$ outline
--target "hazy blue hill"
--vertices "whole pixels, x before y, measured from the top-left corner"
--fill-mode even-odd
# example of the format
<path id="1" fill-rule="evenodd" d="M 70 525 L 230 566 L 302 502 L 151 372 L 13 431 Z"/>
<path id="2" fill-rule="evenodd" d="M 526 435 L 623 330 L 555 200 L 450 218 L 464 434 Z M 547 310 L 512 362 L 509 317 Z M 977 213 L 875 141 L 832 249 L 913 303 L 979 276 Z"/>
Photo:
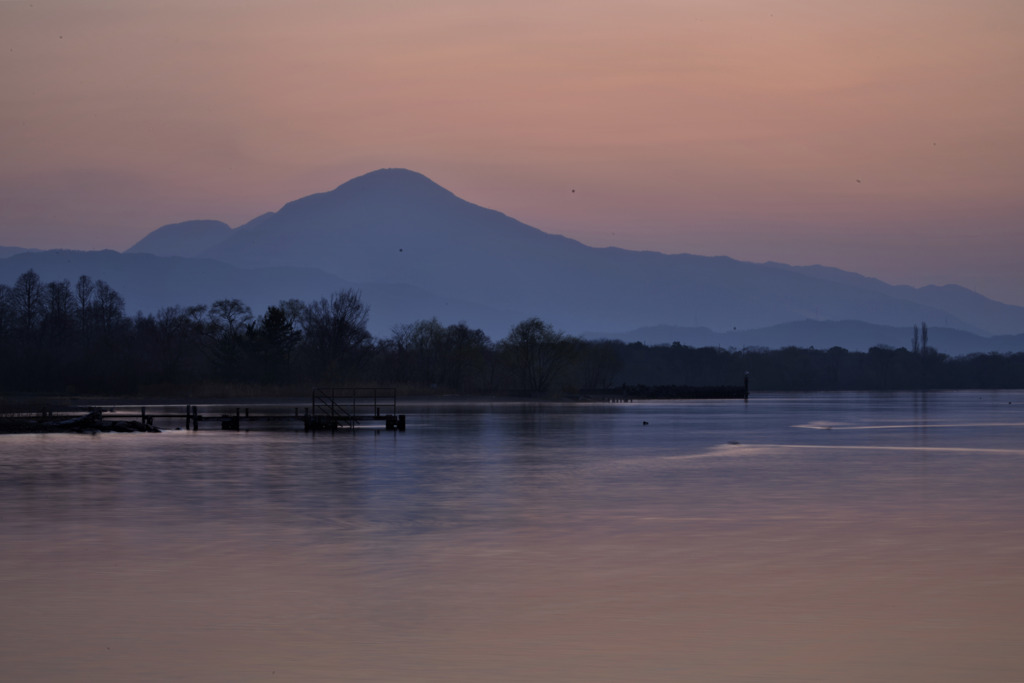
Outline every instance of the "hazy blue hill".
<path id="1" fill-rule="evenodd" d="M 905 285 L 891 285 L 877 279 L 826 266 L 793 266 L 770 262 L 764 265 L 810 275 L 816 278 L 890 296 L 945 311 L 951 318 L 928 320 L 929 324 L 949 326 L 956 320 L 962 321 L 972 328 L 985 331 L 994 335 L 1016 334 L 1024 330 L 1024 308 L 1002 304 L 959 285 L 931 285 L 918 288 Z"/>
<path id="2" fill-rule="evenodd" d="M 690 328 L 662 325 L 609 334 L 585 333 L 587 339 L 615 339 L 630 343 L 638 341 L 649 345 L 680 344 L 697 347 L 710 346 L 739 349 L 753 347 L 776 349 L 792 346 L 803 348 L 829 349 L 836 346 L 853 351 L 866 351 L 875 346 L 886 346 L 909 349 L 912 345 L 912 326 L 898 327 L 872 324 L 859 321 L 827 321 L 805 320 L 791 322 L 758 329 L 717 332 L 704 328 Z M 929 345 L 942 353 L 954 356 L 990 352 L 1007 353 L 1024 352 L 1024 335 L 1008 335 L 987 337 L 956 329 L 941 327 L 929 327 Z"/>
<path id="3" fill-rule="evenodd" d="M 497 310 L 456 299 L 446 299 L 407 285 L 370 284 L 361 286 L 316 269 L 287 267 L 239 268 L 215 260 L 156 256 L 149 254 L 124 254 L 113 251 L 88 251 L 55 250 L 23 253 L 0 260 L 0 283 L 13 285 L 18 276 L 32 268 L 44 282 L 67 279 L 73 284 L 83 274 L 106 281 L 124 297 L 128 314 L 155 312 L 163 306 L 209 304 L 218 299 L 237 298 L 248 304 L 257 315 L 283 299 L 295 298 L 305 301 L 313 301 L 340 289 L 357 288 L 370 308 L 369 330 L 377 337 L 388 337 L 395 325 L 420 319 L 422 311 L 432 311 L 446 325 L 466 320 L 497 333 L 505 334 L 507 320 L 525 317 L 522 313 Z"/>
<path id="4" fill-rule="evenodd" d="M 588 247 L 579 242 L 533 228 L 499 212 L 466 202 L 421 174 L 402 169 L 383 169 L 355 178 L 330 191 L 295 200 L 226 234 L 200 255 L 241 268 L 313 268 L 359 286 L 369 302 L 372 293 L 385 291 L 372 315 L 378 325 L 383 321 L 410 322 L 435 315 L 448 321 L 463 319 L 495 336 L 503 336 L 515 322 L 533 314 L 568 332 L 595 330 L 597 334 L 662 325 L 727 332 L 759 329 L 802 320 L 854 320 L 901 329 L 923 321 L 933 328 L 948 327 L 983 335 L 1024 333 L 1024 308 L 1004 305 L 958 287 L 914 288 L 894 285 L 832 268 L 749 263 L 727 258 Z M 175 229 L 163 249 L 173 249 L 183 231 Z M 408 299 L 393 294 L 403 287 L 410 293 Z"/>
<path id="5" fill-rule="evenodd" d="M 22 253 L 30 251 L 37 251 L 39 250 L 28 249 L 20 247 L 0 246 L 0 258 L 7 258 L 16 254 Z"/>
<path id="6" fill-rule="evenodd" d="M 711 328 L 718 331 L 751 329 L 802 319 L 858 319 L 882 325 L 903 326 L 922 321 L 986 334 L 994 331 L 1024 331 L 1024 310 L 992 302 L 986 311 L 976 306 L 958 308 L 968 319 L 944 307 L 942 297 L 915 297 L 914 293 L 854 275 L 690 255 L 593 248 L 560 236 L 547 234 L 500 213 L 464 201 L 417 172 L 387 168 L 361 176 L 327 192 L 296 200 L 239 228 L 203 255 L 241 266 L 314 266 L 354 282 L 406 283 L 441 296 L 463 299 L 491 309 L 528 312 L 567 330 L 619 330 L 661 324 Z M 1007 329 L 1005 320 L 1021 315 L 1019 327 Z"/>
<path id="7" fill-rule="evenodd" d="M 163 226 L 155 230 L 124 252 L 127 253 L 144 253 L 162 256 L 196 257 L 231 235 L 231 227 L 222 222 L 213 220 L 192 220 Z"/>
<path id="8" fill-rule="evenodd" d="M 977 325 L 996 335 L 1015 335 L 1024 330 L 1024 308 L 1005 305 L 987 298 L 962 286 L 949 284 L 941 286 L 931 285 L 919 288 L 909 288 L 913 290 L 912 300 L 929 306 L 940 307 L 955 317 Z"/>
<path id="9" fill-rule="evenodd" d="M 889 346 L 895 348 L 912 348 L 913 326 L 898 327 L 875 325 L 858 321 L 816 321 L 808 320 L 788 323 L 732 336 L 744 344 L 731 344 L 735 346 L 764 346 L 770 348 L 781 348 L 787 346 L 812 347 L 824 350 L 836 346 L 852 350 L 866 351 L 874 346 Z M 972 353 L 997 351 L 1001 352 L 1024 351 L 1024 336 L 1017 339 L 984 337 L 962 330 L 938 326 L 929 326 L 929 346 L 949 355 L 964 355 Z"/>
<path id="10" fill-rule="evenodd" d="M 543 256 L 539 251 L 563 252 L 566 246 L 585 249 L 581 244 L 531 228 L 500 213 L 465 202 L 419 173 L 398 169 L 384 169 L 356 178 L 332 191 L 293 201 L 279 211 L 237 228 L 231 237 L 207 251 L 204 255 L 240 265 L 306 265 L 321 268 L 354 281 L 427 284 L 440 294 L 460 296 L 482 285 L 490 302 L 502 304 L 518 299 L 516 293 L 496 292 L 488 284 L 512 270 L 525 270 L 520 279 L 527 280 L 536 273 L 526 260 Z"/>
<path id="11" fill-rule="evenodd" d="M 239 298 L 255 308 L 281 299 L 328 292 L 351 285 L 336 276 L 308 269 L 285 268 L 239 269 L 214 260 L 176 257 L 160 257 L 149 254 L 124 254 L 109 250 L 99 251 L 52 250 L 40 252 L 19 254 L 0 261 L 0 281 L 11 285 L 19 275 L 31 268 L 46 282 L 67 279 L 73 284 L 81 274 L 104 280 L 124 297 L 128 311 L 154 311 L 164 306 L 206 304 L 222 298 Z"/>
<path id="12" fill-rule="evenodd" d="M 814 319 L 859 319 L 886 325 L 901 325 L 910 321 L 943 319 L 947 314 L 939 309 L 802 275 L 722 257 L 713 258 L 689 255 L 675 255 L 603 249 L 612 260 L 619 277 L 599 284 L 604 298 L 622 309 L 630 308 L 651 323 L 671 322 L 688 327 L 707 327 L 719 331 L 754 329 L 793 320 Z M 971 327 L 957 320 L 962 327 Z"/>

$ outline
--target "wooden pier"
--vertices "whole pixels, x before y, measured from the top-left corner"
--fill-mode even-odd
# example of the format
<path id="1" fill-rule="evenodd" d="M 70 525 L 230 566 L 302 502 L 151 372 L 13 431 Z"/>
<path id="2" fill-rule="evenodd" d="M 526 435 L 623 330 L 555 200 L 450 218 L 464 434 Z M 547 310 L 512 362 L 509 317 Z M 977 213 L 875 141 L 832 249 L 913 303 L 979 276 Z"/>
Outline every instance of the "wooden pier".
<path id="1" fill-rule="evenodd" d="M 188 403 L 180 409 L 167 406 L 155 409 L 139 406 L 121 408 L 99 407 L 76 409 L 68 408 L 53 410 L 46 408 L 30 411 L 35 420 L 46 419 L 49 426 L 58 427 L 64 424 L 74 427 L 83 420 L 83 411 L 89 418 L 88 425 L 83 422 L 83 428 L 107 426 L 111 424 L 131 424 L 152 428 L 156 419 L 164 423 L 182 421 L 184 429 L 196 431 L 203 425 L 217 425 L 224 430 L 237 430 L 275 424 L 301 423 L 305 431 L 325 431 L 354 430 L 361 427 L 374 427 L 392 431 L 406 431 L 406 416 L 397 412 L 396 390 L 392 388 L 315 388 L 312 393 L 310 404 L 304 407 L 289 405 L 268 405 L 238 406 L 227 408 L 221 405 L 203 407 Z"/>
<path id="2" fill-rule="evenodd" d="M 387 430 L 405 431 L 406 424 L 405 415 L 397 415 L 396 398 L 396 390 L 392 388 L 318 388 L 313 390 L 310 411 L 305 420 L 306 431 L 329 429 L 333 431 L 343 427 L 354 428 L 359 424 L 383 421 Z"/>

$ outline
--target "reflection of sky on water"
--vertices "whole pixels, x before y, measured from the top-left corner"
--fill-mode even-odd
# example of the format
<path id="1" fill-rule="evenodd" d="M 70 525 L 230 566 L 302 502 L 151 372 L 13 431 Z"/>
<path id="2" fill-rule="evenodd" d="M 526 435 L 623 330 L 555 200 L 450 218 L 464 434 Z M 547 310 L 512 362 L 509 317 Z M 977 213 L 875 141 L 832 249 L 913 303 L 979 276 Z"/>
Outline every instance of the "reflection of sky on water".
<path id="1" fill-rule="evenodd" d="M 415 404 L 409 407 L 409 431 L 320 434 L 286 431 L 240 433 L 212 431 L 117 436 L 33 435 L 6 437 L 8 448 L 0 463 L 5 510 L 22 523 L 92 518 L 127 525 L 213 523 L 291 526 L 326 534 L 364 528 L 394 533 L 424 532 L 449 526 L 509 527 L 519 524 L 566 524 L 628 509 L 681 510 L 685 516 L 701 516 L 731 505 L 730 518 L 757 514 L 785 491 L 790 500 L 803 499 L 828 508 L 848 498 L 852 508 L 928 469 L 929 486 L 951 487 L 957 473 L 971 473 L 967 483 L 992 495 L 1016 480 L 1021 431 L 1021 402 L 1006 394 L 870 395 L 842 394 L 825 396 L 771 397 L 750 401 L 643 402 L 627 404 Z M 844 494 L 836 498 L 830 482 L 840 482 Z M 886 508 L 900 501 L 880 501 Z"/>
<path id="2" fill-rule="evenodd" d="M 77 680 L 155 680 L 168 673 L 192 680 L 352 680 L 1009 680 L 1024 674 L 1017 650 L 1024 585 L 1022 394 L 778 396 L 739 401 L 617 404 L 411 404 L 406 433 L 307 434 L 300 431 L 4 436 L 0 463 L 0 572 L 7 588 L 0 595 L 0 679 Z"/>

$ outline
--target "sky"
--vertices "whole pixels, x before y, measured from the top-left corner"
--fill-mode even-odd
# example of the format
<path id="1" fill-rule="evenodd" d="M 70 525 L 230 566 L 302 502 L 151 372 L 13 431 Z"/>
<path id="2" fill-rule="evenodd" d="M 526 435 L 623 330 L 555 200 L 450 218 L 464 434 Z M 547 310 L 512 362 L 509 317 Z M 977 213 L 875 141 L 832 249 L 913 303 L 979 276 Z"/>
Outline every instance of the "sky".
<path id="1" fill-rule="evenodd" d="M 960 284 L 1007 303 L 1024 305 L 1024 7 L 1020 0 L 628 0 L 0 0 L 0 246 L 124 250 L 162 224 L 200 218 L 221 219 L 234 227 L 299 197 L 328 190 L 376 168 L 401 167 L 419 171 L 468 201 L 504 212 L 532 226 L 594 245 L 839 267 L 899 284 Z"/>

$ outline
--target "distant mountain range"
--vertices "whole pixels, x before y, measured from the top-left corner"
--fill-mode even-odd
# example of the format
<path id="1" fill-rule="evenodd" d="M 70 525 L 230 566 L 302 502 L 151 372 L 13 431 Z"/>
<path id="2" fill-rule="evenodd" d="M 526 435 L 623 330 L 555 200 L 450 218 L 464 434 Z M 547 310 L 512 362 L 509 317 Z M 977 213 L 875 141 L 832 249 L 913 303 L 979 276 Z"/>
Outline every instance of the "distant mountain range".
<path id="1" fill-rule="evenodd" d="M 858 321 L 823 321 L 805 320 L 752 330 L 717 332 L 704 328 L 686 328 L 671 326 L 656 326 L 613 334 L 583 333 L 583 337 L 589 339 L 613 338 L 630 343 L 639 341 L 648 345 L 664 345 L 676 343 L 697 347 L 718 347 L 726 349 L 738 349 L 756 347 L 775 349 L 793 346 L 826 350 L 837 346 L 852 351 L 866 351 L 875 346 L 903 347 L 908 349 L 912 344 L 913 326 L 901 327 L 884 326 Z M 951 328 L 930 326 L 928 345 L 952 356 L 989 352 L 1008 353 L 1024 351 L 1024 335 L 1001 335 L 989 337 Z"/>
<path id="2" fill-rule="evenodd" d="M 711 339 L 724 346 L 870 346 L 869 339 L 895 346 L 909 345 L 911 324 L 928 323 L 934 347 L 948 336 L 947 353 L 1024 349 L 1024 308 L 1003 304 L 958 286 L 916 288 L 891 284 L 833 268 L 747 263 L 728 258 L 589 247 L 571 239 L 537 230 L 501 213 L 466 202 L 420 174 L 402 169 L 382 169 L 354 179 L 329 192 L 303 197 L 234 229 L 218 221 L 191 221 L 160 227 L 123 252 L 1 251 L 0 282 L 9 283 L 30 267 L 46 280 L 89 276 L 106 280 L 124 296 L 130 310 L 152 311 L 166 305 L 208 303 L 221 298 L 240 298 L 258 312 L 284 298 L 316 299 L 340 288 L 359 288 L 370 307 L 370 331 L 376 336 L 388 336 L 395 325 L 435 316 L 444 323 L 464 321 L 498 339 L 524 317 L 538 316 L 566 332 L 591 336 L 705 345 L 692 340 Z"/>

